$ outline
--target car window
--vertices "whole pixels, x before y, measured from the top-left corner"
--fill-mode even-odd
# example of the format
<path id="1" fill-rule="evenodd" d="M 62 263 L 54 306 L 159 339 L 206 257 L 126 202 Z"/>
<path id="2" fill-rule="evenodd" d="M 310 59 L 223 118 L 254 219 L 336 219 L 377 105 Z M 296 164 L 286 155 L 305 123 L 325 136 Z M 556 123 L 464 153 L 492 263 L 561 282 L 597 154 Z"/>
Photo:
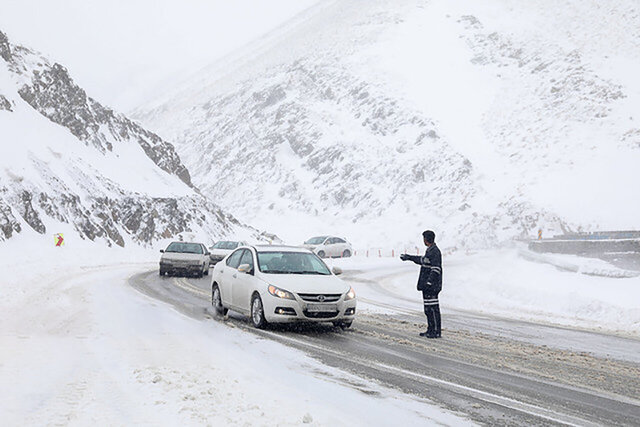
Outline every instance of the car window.
<path id="1" fill-rule="evenodd" d="M 326 243 L 327 244 L 334 244 L 336 243 L 336 239 L 334 238 L 329 238 Z"/>
<path id="2" fill-rule="evenodd" d="M 221 241 L 216 243 L 213 247 L 213 248 L 220 249 L 231 250 L 235 249 L 239 246 L 239 242 L 231 241 Z"/>
<path id="3" fill-rule="evenodd" d="M 238 250 L 233 253 L 229 257 L 226 262 L 227 266 L 238 269 L 236 268 L 239 266 L 239 262 L 243 254 L 244 250 Z"/>
<path id="4" fill-rule="evenodd" d="M 318 236 L 316 237 L 311 238 L 303 243 L 306 243 L 304 244 L 318 245 L 323 243 L 327 237 L 328 236 Z"/>
<path id="5" fill-rule="evenodd" d="M 346 243 L 346 241 L 340 238 L 334 238 L 335 243 Z"/>
<path id="6" fill-rule="evenodd" d="M 253 258 L 252 254 L 250 250 L 245 249 L 240 262 L 239 265 L 247 264 L 250 265 L 251 269 L 254 267 Z"/>
<path id="7" fill-rule="evenodd" d="M 258 264 L 261 272 L 268 274 L 310 274 L 329 275 L 331 274 L 325 263 L 316 255 L 312 253 L 302 252 L 258 252 L 257 256 L 258 260 Z"/>
<path id="8" fill-rule="evenodd" d="M 204 253 L 202 245 L 197 243 L 172 242 L 167 248 L 165 252 L 181 253 L 202 254 Z"/>

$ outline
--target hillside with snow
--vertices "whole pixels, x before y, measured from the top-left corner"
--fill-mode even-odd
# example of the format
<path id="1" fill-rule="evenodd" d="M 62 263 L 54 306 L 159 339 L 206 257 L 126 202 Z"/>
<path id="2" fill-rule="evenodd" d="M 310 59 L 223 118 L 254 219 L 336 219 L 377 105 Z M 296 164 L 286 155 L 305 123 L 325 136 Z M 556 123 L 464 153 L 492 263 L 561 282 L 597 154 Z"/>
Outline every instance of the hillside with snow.
<path id="1" fill-rule="evenodd" d="M 75 83 L 66 68 L 23 46 L 13 43 L 0 31 L 0 198 L 0 240 L 10 239 L 20 233 L 46 236 L 61 232 L 87 240 L 121 246 L 131 242 L 147 246 L 159 240 L 174 238 L 181 234 L 186 238 L 199 238 L 205 241 L 231 235 L 260 237 L 257 231 L 244 225 L 201 194 L 192 184 L 189 172 L 171 144 L 122 115 L 100 104 Z"/>
<path id="2" fill-rule="evenodd" d="M 640 181 L 640 116 L 640 86 L 635 76 L 640 73 L 640 12 L 633 1 L 600 2 L 539 2 L 522 4 L 504 0 L 487 5 L 471 1 L 456 2 L 403 0 L 390 9 L 387 2 L 332 2 L 319 5 L 226 61 L 204 70 L 199 77 L 136 112 L 133 116 L 174 144 L 197 186 L 244 221 L 268 228 L 293 242 L 316 233 L 342 233 L 361 245 L 408 244 L 423 228 L 434 228 L 449 247 L 479 247 L 533 235 L 541 228 L 546 236 L 566 229 L 637 228 L 640 204 L 634 183 Z"/>

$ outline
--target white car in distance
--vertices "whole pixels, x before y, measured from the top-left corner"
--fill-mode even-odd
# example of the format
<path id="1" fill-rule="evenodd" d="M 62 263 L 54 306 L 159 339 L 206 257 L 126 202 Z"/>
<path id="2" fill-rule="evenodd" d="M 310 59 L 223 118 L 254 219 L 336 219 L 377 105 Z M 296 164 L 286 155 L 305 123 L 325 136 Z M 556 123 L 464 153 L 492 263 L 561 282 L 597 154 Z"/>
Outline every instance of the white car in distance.
<path id="1" fill-rule="evenodd" d="M 220 241 L 217 242 L 209 248 L 210 254 L 210 264 L 214 265 L 223 259 L 234 250 L 240 246 L 244 246 L 248 243 L 241 241 Z"/>
<path id="2" fill-rule="evenodd" d="M 350 243 L 349 243 L 343 238 L 332 236 L 317 236 L 311 238 L 304 242 L 303 246 L 311 250 L 317 254 L 322 258 L 329 257 L 350 257 L 353 253 L 353 249 Z"/>
<path id="3" fill-rule="evenodd" d="M 201 277 L 209 274 L 209 253 L 204 244 L 200 243 L 182 242 L 171 242 L 165 250 L 159 250 L 162 253 L 159 264 L 159 275 L 170 274 L 192 274 Z"/>
<path id="4" fill-rule="evenodd" d="M 332 272 L 319 257 L 308 249 L 295 247 L 265 245 L 240 247 L 214 267 L 212 274 L 212 305 L 217 313 L 223 315 L 230 309 L 249 316 L 254 326 L 262 329 L 269 323 L 314 322 L 331 322 L 336 326 L 346 328 L 350 327 L 355 317 L 356 305 L 356 297 L 353 289 L 335 275 L 341 274 L 340 268 L 334 268 Z"/>

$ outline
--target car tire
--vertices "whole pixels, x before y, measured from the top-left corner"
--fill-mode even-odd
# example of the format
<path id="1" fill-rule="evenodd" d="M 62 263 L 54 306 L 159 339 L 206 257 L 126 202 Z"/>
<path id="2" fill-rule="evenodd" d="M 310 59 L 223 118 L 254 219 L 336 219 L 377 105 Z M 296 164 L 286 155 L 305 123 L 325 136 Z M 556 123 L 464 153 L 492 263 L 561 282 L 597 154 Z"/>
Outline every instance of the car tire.
<path id="1" fill-rule="evenodd" d="M 351 257 L 351 252 L 350 250 L 346 250 L 342 253 L 342 257 L 346 258 Z"/>
<path id="2" fill-rule="evenodd" d="M 228 313 L 228 309 L 223 306 L 222 303 L 220 291 L 217 284 L 212 287 L 212 297 L 211 302 L 215 312 L 218 315 L 224 316 Z"/>
<path id="3" fill-rule="evenodd" d="M 254 326 L 259 329 L 265 329 L 268 323 L 265 317 L 264 312 L 264 307 L 259 294 L 253 294 L 251 305 L 251 320 Z"/>
<path id="4" fill-rule="evenodd" d="M 324 251 L 319 251 L 317 254 L 320 258 L 324 258 L 325 257 L 325 253 Z"/>
<path id="5" fill-rule="evenodd" d="M 166 274 L 164 270 L 163 269 L 159 269 L 159 276 L 164 276 Z"/>
<path id="6" fill-rule="evenodd" d="M 203 274 L 204 276 L 208 276 L 209 272 L 209 266 L 208 264 L 204 264 L 203 267 Z"/>

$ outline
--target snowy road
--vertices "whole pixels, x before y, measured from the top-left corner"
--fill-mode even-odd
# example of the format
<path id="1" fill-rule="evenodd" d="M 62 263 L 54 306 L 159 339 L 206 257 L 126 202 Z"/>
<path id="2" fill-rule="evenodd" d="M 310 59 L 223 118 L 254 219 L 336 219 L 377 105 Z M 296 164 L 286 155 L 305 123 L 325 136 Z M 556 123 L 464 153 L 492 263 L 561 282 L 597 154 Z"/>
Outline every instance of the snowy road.
<path id="1" fill-rule="evenodd" d="M 227 325 L 301 350 L 329 365 L 400 390 L 418 399 L 426 398 L 483 424 L 547 425 L 552 424 L 597 425 L 640 425 L 640 342 L 631 339 L 458 312 L 446 314 L 442 340 L 426 340 L 416 335 L 424 326 L 423 315 L 384 286 L 386 280 L 399 272 L 366 273 L 351 270 L 343 278 L 358 285 L 360 296 L 360 313 L 352 329 L 343 332 L 329 326 L 275 327 L 265 331 L 255 330 L 242 316 L 233 315 L 226 321 Z M 222 321 L 209 311 L 210 279 L 173 278 L 159 277 L 156 270 L 133 275 L 129 282 L 135 289 L 171 305 L 181 312 L 196 319 Z M 363 387 L 363 393 L 375 393 Z"/>

